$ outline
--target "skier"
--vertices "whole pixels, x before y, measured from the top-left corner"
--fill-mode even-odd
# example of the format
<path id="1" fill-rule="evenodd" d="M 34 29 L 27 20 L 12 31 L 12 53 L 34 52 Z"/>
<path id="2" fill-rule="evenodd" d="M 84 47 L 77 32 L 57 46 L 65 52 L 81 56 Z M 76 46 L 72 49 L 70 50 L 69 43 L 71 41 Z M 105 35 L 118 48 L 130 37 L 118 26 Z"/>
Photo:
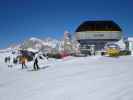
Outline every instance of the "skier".
<path id="1" fill-rule="evenodd" d="M 38 64 L 38 54 L 36 54 L 34 58 L 34 65 L 33 66 L 34 70 L 39 70 L 40 68 Z"/>
<path id="2" fill-rule="evenodd" d="M 8 67 L 13 67 L 11 60 L 12 60 L 10 56 L 9 57 L 8 55 L 7 60 Z"/>
<path id="3" fill-rule="evenodd" d="M 22 69 L 27 68 L 26 62 L 26 58 L 27 57 L 23 56 L 21 58 Z"/>
<path id="4" fill-rule="evenodd" d="M 8 62 L 8 58 L 6 56 L 4 61 L 5 61 L 6 64 Z"/>
<path id="5" fill-rule="evenodd" d="M 17 58 L 13 58 L 13 63 L 16 64 L 17 64 L 18 61 Z"/>

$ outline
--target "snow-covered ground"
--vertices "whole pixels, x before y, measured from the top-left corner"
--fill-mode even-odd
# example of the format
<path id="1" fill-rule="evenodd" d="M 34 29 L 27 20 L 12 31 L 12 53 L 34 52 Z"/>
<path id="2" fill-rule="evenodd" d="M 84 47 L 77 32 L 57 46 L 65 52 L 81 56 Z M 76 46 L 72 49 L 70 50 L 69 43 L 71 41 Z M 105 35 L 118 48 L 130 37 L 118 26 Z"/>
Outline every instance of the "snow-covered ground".
<path id="1" fill-rule="evenodd" d="M 69 57 L 59 60 L 52 59 L 46 60 L 40 62 L 40 67 L 44 68 L 43 69 L 38 71 L 32 71 L 32 63 L 28 63 L 28 69 L 21 70 L 21 65 L 16 65 L 12 68 L 8 68 L 6 64 L 4 64 L 3 59 L 3 57 L 7 54 L 0 54 L 0 100 L 133 100 L 133 57 L 131 56 L 120 57 L 116 58 L 96 56 L 88 57 Z"/>

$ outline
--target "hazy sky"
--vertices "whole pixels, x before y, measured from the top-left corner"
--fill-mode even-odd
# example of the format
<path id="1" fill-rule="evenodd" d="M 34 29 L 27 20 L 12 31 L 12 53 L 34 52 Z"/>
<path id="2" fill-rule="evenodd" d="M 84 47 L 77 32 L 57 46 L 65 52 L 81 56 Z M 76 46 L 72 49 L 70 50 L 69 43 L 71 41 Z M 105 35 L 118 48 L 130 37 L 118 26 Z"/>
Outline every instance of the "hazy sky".
<path id="1" fill-rule="evenodd" d="M 131 0 L 0 0 L 0 39 L 1 45 L 0 43 L 0 48 L 4 48 L 8 46 L 13 43 L 17 43 L 26 39 L 33 36 L 41 38 L 50 37 L 57 38 L 61 38 L 63 35 L 63 31 L 67 30 L 72 33 L 74 32 L 76 28 L 81 22 L 86 20 L 107 19 L 113 20 L 119 24 L 123 30 L 123 34 L 124 33 L 126 37 L 129 36 L 133 36 L 133 1 Z"/>

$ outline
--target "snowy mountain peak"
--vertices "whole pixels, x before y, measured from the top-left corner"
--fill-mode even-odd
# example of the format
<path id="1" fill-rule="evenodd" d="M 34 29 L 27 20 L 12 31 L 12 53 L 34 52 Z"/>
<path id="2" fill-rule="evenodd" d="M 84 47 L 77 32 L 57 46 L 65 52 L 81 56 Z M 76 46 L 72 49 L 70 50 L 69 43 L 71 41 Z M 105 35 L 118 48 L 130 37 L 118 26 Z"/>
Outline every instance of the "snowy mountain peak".
<path id="1" fill-rule="evenodd" d="M 35 37 L 33 37 L 29 38 L 30 41 L 37 42 L 44 42 L 44 41 L 40 39 Z"/>
<path id="2" fill-rule="evenodd" d="M 32 41 L 37 40 L 39 39 L 35 37 L 31 37 L 31 38 L 28 39 L 30 40 L 34 40 Z"/>

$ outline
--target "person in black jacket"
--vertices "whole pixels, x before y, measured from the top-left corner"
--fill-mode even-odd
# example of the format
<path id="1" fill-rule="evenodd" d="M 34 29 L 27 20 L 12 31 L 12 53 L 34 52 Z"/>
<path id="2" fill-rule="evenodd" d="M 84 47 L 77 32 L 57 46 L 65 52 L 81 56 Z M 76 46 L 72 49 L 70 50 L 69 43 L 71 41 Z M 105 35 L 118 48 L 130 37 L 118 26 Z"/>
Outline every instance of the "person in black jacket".
<path id="1" fill-rule="evenodd" d="M 40 68 L 38 64 L 38 57 L 35 57 L 34 61 L 34 65 L 33 66 L 34 70 L 39 70 Z"/>

